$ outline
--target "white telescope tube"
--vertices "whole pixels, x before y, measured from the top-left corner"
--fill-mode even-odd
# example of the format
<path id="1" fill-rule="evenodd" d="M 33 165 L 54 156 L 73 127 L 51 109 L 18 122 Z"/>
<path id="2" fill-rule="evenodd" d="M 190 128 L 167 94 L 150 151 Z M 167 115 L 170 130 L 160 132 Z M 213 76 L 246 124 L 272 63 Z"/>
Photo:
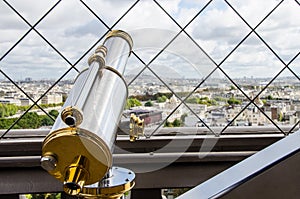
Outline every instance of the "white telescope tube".
<path id="1" fill-rule="evenodd" d="M 98 47 L 94 54 L 89 59 L 89 68 L 81 72 L 76 79 L 73 87 L 61 111 L 61 117 L 58 117 L 49 134 L 45 139 L 43 144 L 41 164 L 50 174 L 64 183 L 64 189 L 66 193 L 74 195 L 78 194 L 82 189 L 84 185 L 92 184 L 102 179 L 112 165 L 112 153 L 119 121 L 127 99 L 128 91 L 127 85 L 122 76 L 124 72 L 126 63 L 132 48 L 132 39 L 127 33 L 116 29 L 108 34 L 102 46 Z"/>

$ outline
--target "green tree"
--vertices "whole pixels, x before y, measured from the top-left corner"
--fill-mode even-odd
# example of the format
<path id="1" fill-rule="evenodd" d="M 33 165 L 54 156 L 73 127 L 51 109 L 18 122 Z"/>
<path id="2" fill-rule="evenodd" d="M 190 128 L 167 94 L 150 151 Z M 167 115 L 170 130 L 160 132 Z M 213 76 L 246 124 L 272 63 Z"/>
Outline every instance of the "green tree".
<path id="1" fill-rule="evenodd" d="M 10 128 L 12 124 L 16 121 L 17 118 L 1 118 L 0 121 L 0 129 L 6 129 Z"/>
<path id="2" fill-rule="evenodd" d="M 7 116 L 11 116 L 15 114 L 16 114 L 16 113 L 18 109 L 16 105 L 12 104 L 8 104 L 4 107 L 6 108 Z"/>
<path id="3" fill-rule="evenodd" d="M 18 110 L 23 111 L 25 111 L 31 107 L 29 106 L 18 106 Z"/>
<path id="4" fill-rule="evenodd" d="M 52 126 L 54 123 L 53 119 L 50 118 L 50 117 L 46 115 L 42 115 L 41 117 L 40 115 L 41 126 Z"/>
<path id="5" fill-rule="evenodd" d="M 182 124 L 183 122 L 179 119 L 176 118 L 173 122 L 169 122 L 168 120 L 165 122 L 164 127 L 178 127 L 182 126 Z"/>
<path id="6" fill-rule="evenodd" d="M 18 123 L 18 126 L 23 129 L 35 129 L 40 127 L 41 125 L 41 121 L 39 115 L 35 112 L 28 112 L 27 114 L 22 117 Z"/>
<path id="7" fill-rule="evenodd" d="M 149 107 L 153 106 L 153 102 L 149 100 L 150 101 L 147 101 L 144 105 L 144 106 Z"/>
<path id="8" fill-rule="evenodd" d="M 130 107 L 140 106 L 143 104 L 138 100 L 135 98 L 131 98 L 127 99 L 127 100 L 125 108 L 128 109 L 132 108 Z"/>
<path id="9" fill-rule="evenodd" d="M 173 127 L 172 123 L 167 120 L 164 125 L 164 127 Z"/>
<path id="10" fill-rule="evenodd" d="M 0 116 L 1 118 L 11 116 L 16 114 L 18 110 L 18 107 L 16 105 L 12 104 L 4 104 L 0 103 Z"/>
<path id="11" fill-rule="evenodd" d="M 161 95 L 163 96 L 157 98 L 157 102 L 160 103 L 166 102 L 167 98 L 168 99 L 165 95 Z"/>
<path id="12" fill-rule="evenodd" d="M 28 199 L 60 199 L 61 197 L 61 193 L 48 193 L 46 194 L 27 194 L 26 197 Z"/>
<path id="13" fill-rule="evenodd" d="M 188 98 L 186 101 L 187 103 L 198 104 L 200 100 L 198 99 L 200 98 L 194 97 L 190 97 L 192 98 Z"/>
<path id="14" fill-rule="evenodd" d="M 211 99 L 210 101 L 209 99 L 210 105 L 218 105 L 217 101 L 213 99 Z"/>
<path id="15" fill-rule="evenodd" d="M 4 106 L 1 102 L 0 105 L 0 118 L 4 118 L 6 114 L 6 112 Z"/>
<path id="16" fill-rule="evenodd" d="M 227 103 L 230 105 L 234 105 L 241 104 L 241 101 L 236 99 L 233 97 L 229 99 L 228 99 Z"/>
<path id="17" fill-rule="evenodd" d="M 168 99 L 172 97 L 173 93 L 169 92 L 171 93 L 157 93 L 152 96 L 154 97 L 150 99 L 154 100 L 157 100 L 158 97 L 166 96 Z"/>
<path id="18" fill-rule="evenodd" d="M 208 97 L 197 98 L 199 97 L 192 97 L 186 100 L 187 103 L 200 104 L 204 104 L 209 106 L 213 105 L 217 105 L 217 101 L 213 99 L 209 99 Z"/>
<path id="19" fill-rule="evenodd" d="M 180 127 L 182 123 L 182 121 L 181 120 L 176 118 L 172 123 L 173 127 Z"/>
<path id="20" fill-rule="evenodd" d="M 273 96 L 269 95 L 267 97 L 268 100 L 274 100 Z"/>
<path id="21" fill-rule="evenodd" d="M 230 90 L 236 90 L 236 87 L 232 85 L 230 86 Z"/>
<path id="22" fill-rule="evenodd" d="M 283 114 L 280 112 L 278 115 L 278 121 L 282 122 L 284 117 L 283 118 Z"/>
<path id="23" fill-rule="evenodd" d="M 53 116 L 54 120 L 55 119 L 58 117 L 59 113 L 57 110 L 52 110 L 48 112 L 49 114 L 49 115 Z"/>

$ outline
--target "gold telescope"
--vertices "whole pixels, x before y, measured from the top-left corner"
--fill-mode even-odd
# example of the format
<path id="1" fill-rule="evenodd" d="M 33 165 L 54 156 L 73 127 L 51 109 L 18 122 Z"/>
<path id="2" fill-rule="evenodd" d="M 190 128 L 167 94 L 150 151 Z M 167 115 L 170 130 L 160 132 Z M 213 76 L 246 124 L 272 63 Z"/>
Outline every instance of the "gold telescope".
<path id="1" fill-rule="evenodd" d="M 112 30 L 106 37 L 102 45 L 97 48 L 95 52 L 88 60 L 89 67 L 81 72 L 76 79 L 73 87 L 63 107 L 50 132 L 43 142 L 42 151 L 41 166 L 57 179 L 63 182 L 64 190 L 67 194 L 74 195 L 78 195 L 83 197 L 118 198 L 131 189 L 134 185 L 134 173 L 128 169 L 116 167 L 112 167 L 112 154 L 119 122 L 128 94 L 128 90 L 127 85 L 122 76 L 129 56 L 132 49 L 133 42 L 129 34 L 120 30 Z"/>

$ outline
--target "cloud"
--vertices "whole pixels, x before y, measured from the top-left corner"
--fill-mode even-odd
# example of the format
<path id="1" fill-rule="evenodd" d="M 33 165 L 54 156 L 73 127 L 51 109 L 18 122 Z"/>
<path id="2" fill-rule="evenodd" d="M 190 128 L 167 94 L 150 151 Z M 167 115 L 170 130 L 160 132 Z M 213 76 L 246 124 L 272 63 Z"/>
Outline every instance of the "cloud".
<path id="1" fill-rule="evenodd" d="M 172 70 L 176 70 L 179 75 L 180 73 L 182 77 L 189 78 L 201 78 L 207 75 L 215 66 L 197 45 L 190 40 L 185 33 L 177 34 L 179 33 L 174 31 L 163 29 L 143 29 L 131 31 L 129 32 L 133 38 L 134 42 L 134 46 L 133 50 L 139 57 L 143 59 L 146 64 L 155 56 L 158 55 L 158 56 L 150 65 L 151 69 L 153 65 L 166 66 L 170 68 L 170 70 L 161 70 L 164 72 Z M 162 53 L 160 51 L 164 49 Z M 169 45 L 167 44 L 172 41 Z M 143 39 L 148 38 L 150 39 Z"/>
<path id="2" fill-rule="evenodd" d="M 35 28 L 58 49 L 69 60 L 74 63 L 106 32 L 106 28 L 80 1 L 64 0 Z M 185 29 L 197 42 L 218 64 L 250 30 L 242 20 L 228 7 L 224 1 L 215 0 Z M 153 1 L 139 1 L 133 9 L 116 25 L 115 29 L 122 29 L 130 32 L 134 41 L 134 51 L 147 63 L 181 30 Z M 0 68 L 9 72 L 16 79 L 20 78 L 19 72 L 30 73 L 34 79 L 47 75 L 55 77 L 61 71 L 65 71 L 69 66 L 51 47 L 36 34 L 32 32 L 5 58 L 0 63 Z M 257 31 L 270 46 L 287 62 L 299 51 L 300 35 L 299 6 L 293 1 L 284 1 L 282 5 L 265 21 L 260 26 Z M 170 67 L 184 77 L 192 77 L 193 72 L 205 76 L 214 68 L 214 64 L 207 57 L 183 32 L 157 59 L 152 65 Z M 253 33 L 228 59 L 224 64 L 234 77 L 245 76 L 239 72 L 242 68 L 250 75 L 264 75 L 273 64 L 278 62 L 277 58 L 269 51 Z M 29 28 L 5 3 L 0 2 L 0 55 L 4 54 Z M 112 26 L 129 8 L 135 1 L 104 0 L 100 1 L 86 0 L 85 2 L 108 26 Z M 183 26 L 189 22 L 203 7 L 208 1 L 175 0 L 171 1 L 164 0 L 159 2 L 163 8 Z M 263 1 L 259 0 L 248 1 L 228 0 L 232 5 L 253 27 L 277 4 L 278 0 Z M 55 2 L 51 1 L 21 1 L 10 1 L 23 16 L 32 24 L 36 22 Z M 129 71 L 135 68 L 142 69 L 142 64 L 134 58 L 129 58 L 134 65 L 128 67 Z M 86 66 L 87 59 L 91 52 L 75 67 L 82 68 Z M 35 69 L 28 72 L 29 68 Z M 13 73 L 13 69 L 19 71 Z"/>
<path id="3" fill-rule="evenodd" d="M 210 56 L 218 62 L 219 62 L 235 47 L 250 30 L 246 25 L 225 3 L 217 2 L 218 3 L 213 2 L 187 27 L 187 31 Z"/>
<path id="4" fill-rule="evenodd" d="M 218 62 L 222 61 L 226 56 L 250 31 L 250 30 L 243 21 L 234 13 L 230 7 L 220 1 L 214 1 L 204 12 L 197 17 L 187 29 L 188 33 L 194 37 L 197 40 L 198 44 L 206 50 L 210 56 Z M 298 5 L 293 1 L 284 1 L 273 14 L 262 23 L 257 30 L 257 31 L 270 46 L 287 62 L 299 51 L 300 33 L 299 29 L 300 23 L 296 18 L 299 18 Z M 232 0 L 228 2 L 248 21 L 252 27 L 257 25 L 278 3 L 278 0 L 260 1 L 240 1 Z M 257 46 L 261 45 L 262 41 L 255 40 L 255 42 L 249 42 L 241 45 L 248 45 L 247 46 L 251 44 Z"/>
<path id="5" fill-rule="evenodd" d="M 265 1 L 258 0 L 244 1 L 234 0 L 230 0 L 229 2 L 249 24 L 253 27 L 254 27 L 271 11 L 279 2 L 279 0 L 263 0 Z"/>
<path id="6" fill-rule="evenodd" d="M 294 1 L 284 1 L 266 21 L 259 27 L 257 31 L 265 40 L 278 55 L 287 63 L 299 52 L 300 34 L 300 21 L 295 19 L 300 18 L 299 5 Z"/>
<path id="7" fill-rule="evenodd" d="M 91 36 L 91 35 L 97 38 L 101 37 L 103 34 L 103 33 L 107 31 L 107 27 L 106 29 L 97 19 L 92 19 L 92 20 L 81 25 L 73 27 L 69 27 L 64 31 L 65 37 L 73 36 L 76 37 Z"/>
<path id="8" fill-rule="evenodd" d="M 110 27 L 115 23 L 116 23 L 119 18 L 137 1 L 135 0 L 102 0 L 100 1 L 88 0 L 83 1 Z"/>
<path id="9" fill-rule="evenodd" d="M 21 20 L 20 20 L 19 16 L 17 16 L 11 8 L 3 2 L 1 2 L 0 5 L 0 15 L 1 21 L 0 26 L 1 30 L 4 29 L 9 30 L 13 29 L 14 30 L 23 30 L 27 28 L 28 28 L 28 24 L 27 26 L 26 23 Z"/>

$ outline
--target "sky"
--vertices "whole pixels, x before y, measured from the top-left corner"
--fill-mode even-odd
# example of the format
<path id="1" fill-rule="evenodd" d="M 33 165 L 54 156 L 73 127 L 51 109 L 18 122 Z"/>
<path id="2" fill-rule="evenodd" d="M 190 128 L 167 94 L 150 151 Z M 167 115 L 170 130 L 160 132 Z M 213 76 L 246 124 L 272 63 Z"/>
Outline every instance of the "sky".
<path id="1" fill-rule="evenodd" d="M 182 78 L 203 78 L 210 74 L 218 64 L 220 68 L 214 71 L 212 77 L 223 77 L 225 73 L 232 78 L 253 77 L 272 77 L 276 75 L 288 64 L 289 68 L 300 76 L 300 56 L 296 56 L 300 50 L 300 10 L 299 1 L 291 0 L 284 0 L 272 14 L 261 23 L 267 14 L 281 2 L 277 0 L 228 0 L 233 9 L 223 0 L 214 0 L 210 2 L 206 0 L 166 0 L 160 1 L 142 0 L 138 2 L 127 0 L 85 0 L 81 1 L 69 0 L 62 0 L 40 22 L 39 19 L 57 2 L 52 0 L 45 1 L 25 0 L 7 0 L 8 4 L 3 1 L 0 2 L 0 69 L 15 81 L 30 77 L 37 80 L 44 79 L 58 80 L 65 72 L 69 71 L 63 79 L 74 79 L 79 72 L 70 68 L 72 64 L 79 71 L 86 67 L 88 58 L 93 52 L 96 47 L 102 43 L 101 39 L 107 32 L 108 28 L 121 29 L 127 32 L 132 36 L 134 43 L 133 50 L 138 57 L 131 55 L 124 74 L 133 76 L 140 73 L 144 66 L 140 59 L 151 68 L 143 71 L 142 74 L 153 75 L 150 70 L 163 78 L 171 77 Z M 290 76 L 293 74 L 286 68 L 279 76 Z M 24 20 L 13 11 L 9 4 L 23 16 Z M 234 9 L 246 20 L 248 26 L 233 10 Z M 131 7 L 130 11 L 120 20 L 118 19 Z M 28 24 L 37 26 L 32 30 Z M 258 25 L 254 33 L 250 31 Z M 201 14 L 197 13 L 205 7 Z M 6 78 L 0 74 L 0 79 Z M 242 44 L 236 47 L 242 40 Z M 167 46 L 170 41 L 174 41 Z M 87 52 L 86 56 L 81 56 Z M 14 46 L 17 41 L 18 45 Z"/>

